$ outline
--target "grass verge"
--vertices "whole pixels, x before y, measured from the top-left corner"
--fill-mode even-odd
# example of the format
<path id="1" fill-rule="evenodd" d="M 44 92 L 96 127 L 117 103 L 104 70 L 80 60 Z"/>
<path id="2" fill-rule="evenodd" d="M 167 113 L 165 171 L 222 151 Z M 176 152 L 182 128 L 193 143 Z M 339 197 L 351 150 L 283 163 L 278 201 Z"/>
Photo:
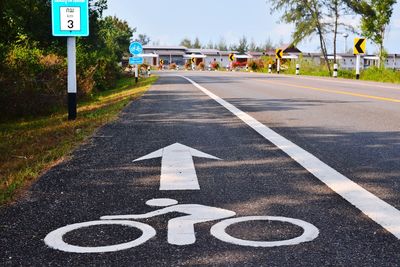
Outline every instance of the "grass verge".
<path id="1" fill-rule="evenodd" d="M 66 112 L 61 112 L 49 116 L 11 122 L 0 123 L 0 206 L 14 199 L 17 191 L 33 182 L 46 170 L 64 158 L 85 139 L 93 134 L 96 129 L 105 124 L 116 119 L 119 113 L 130 101 L 139 97 L 145 93 L 151 84 L 157 80 L 156 76 L 141 80 L 136 86 L 132 78 L 122 78 L 115 89 L 96 94 L 89 100 L 78 104 L 78 118 L 74 121 L 68 121 Z"/>

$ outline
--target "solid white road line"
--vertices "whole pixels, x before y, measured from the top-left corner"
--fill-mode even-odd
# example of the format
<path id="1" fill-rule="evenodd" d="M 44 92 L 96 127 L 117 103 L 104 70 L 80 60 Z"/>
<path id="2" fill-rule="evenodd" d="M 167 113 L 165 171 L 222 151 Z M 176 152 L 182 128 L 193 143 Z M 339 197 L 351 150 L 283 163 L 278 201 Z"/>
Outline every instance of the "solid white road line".
<path id="1" fill-rule="evenodd" d="M 216 95 L 212 93 L 192 80 L 184 76 L 178 76 L 187 80 L 204 93 L 227 109 L 266 139 L 275 145 L 287 154 L 317 178 L 338 194 L 356 207 L 362 212 L 395 236 L 400 240 L 400 211 L 363 188 L 335 170 L 308 152 L 275 132 L 252 117 Z"/>

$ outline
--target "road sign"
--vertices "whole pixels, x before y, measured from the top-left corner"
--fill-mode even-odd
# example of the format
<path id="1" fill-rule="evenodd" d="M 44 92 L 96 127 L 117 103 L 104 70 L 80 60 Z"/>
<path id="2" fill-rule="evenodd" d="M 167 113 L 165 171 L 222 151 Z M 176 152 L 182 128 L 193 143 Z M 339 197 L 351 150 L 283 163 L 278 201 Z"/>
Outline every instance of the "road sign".
<path id="1" fill-rule="evenodd" d="M 89 36 L 89 5 L 88 0 L 61 0 L 52 0 L 52 32 L 53 36 Z"/>
<path id="2" fill-rule="evenodd" d="M 143 57 L 130 57 L 129 60 L 129 64 L 132 65 L 139 64 L 143 64 Z"/>
<path id="3" fill-rule="evenodd" d="M 162 157 L 160 184 L 160 190 L 198 190 L 200 189 L 192 157 L 210 158 L 208 159 L 221 160 L 218 158 L 178 143 L 176 143 L 159 150 L 158 150 L 138 159 L 133 162 Z"/>
<path id="4" fill-rule="evenodd" d="M 143 47 L 141 43 L 137 42 L 132 42 L 129 47 L 129 50 L 131 54 L 136 55 L 141 54 L 143 51 Z"/>
<path id="5" fill-rule="evenodd" d="M 283 50 L 281 49 L 276 49 L 276 58 L 278 59 L 282 59 L 283 57 Z"/>
<path id="6" fill-rule="evenodd" d="M 163 65 L 164 64 L 164 60 L 162 59 L 160 59 L 159 63 L 160 61 L 160 65 Z"/>
<path id="7" fill-rule="evenodd" d="M 353 51 L 355 55 L 361 54 L 365 54 L 366 52 L 366 39 L 364 38 L 355 38 L 354 41 L 354 47 Z"/>
<path id="8" fill-rule="evenodd" d="M 195 58 L 191 58 L 191 62 L 194 63 L 196 63 L 196 59 Z"/>
<path id="9" fill-rule="evenodd" d="M 230 61 L 234 61 L 235 59 L 235 54 L 229 54 L 229 59 Z"/>

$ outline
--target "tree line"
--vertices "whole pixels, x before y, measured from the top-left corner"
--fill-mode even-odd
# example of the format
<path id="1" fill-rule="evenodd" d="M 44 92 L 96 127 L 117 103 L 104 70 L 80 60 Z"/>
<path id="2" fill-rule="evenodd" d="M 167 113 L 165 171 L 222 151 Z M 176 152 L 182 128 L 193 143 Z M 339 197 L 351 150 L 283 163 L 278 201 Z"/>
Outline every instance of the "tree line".
<path id="1" fill-rule="evenodd" d="M 393 8 L 397 1 L 395 0 L 265 0 L 271 4 L 271 12 L 282 12 L 281 21 L 295 25 L 295 30 L 292 36 L 293 44 L 297 44 L 303 40 L 311 37 L 315 35 L 319 37 L 320 48 L 330 73 L 331 67 L 328 57 L 328 43 L 330 40 L 333 44 L 334 63 L 336 63 L 337 53 L 337 37 L 340 32 L 348 32 L 348 31 L 362 35 L 377 45 L 379 53 L 379 65 L 383 68 L 383 63 L 387 53 L 384 48 L 384 42 L 385 34 L 393 13 Z M 357 16 L 361 16 L 360 27 L 354 27 L 354 19 L 346 23 L 342 18 L 348 16 Z"/>
<path id="2" fill-rule="evenodd" d="M 242 54 L 248 51 L 259 52 L 263 52 L 267 50 L 275 49 L 278 46 L 282 45 L 282 40 L 277 44 L 273 44 L 270 38 L 267 39 L 265 43 L 257 44 L 253 39 L 249 42 L 246 36 L 242 36 L 237 43 L 229 44 L 229 46 L 224 38 L 220 38 L 219 42 L 215 43 L 210 41 L 206 44 L 202 44 L 197 36 L 193 41 L 189 38 L 184 38 L 179 44 L 188 48 L 203 49 L 216 49 L 222 51 L 237 51 Z"/>
<path id="3" fill-rule="evenodd" d="M 51 0 L 0 0 L 0 7 L 1 12 L 0 21 L 0 119 L 33 114 L 45 114 L 53 111 L 59 107 L 64 106 L 67 82 L 66 37 L 53 37 L 51 30 Z M 118 64 L 126 51 L 132 36 L 136 29 L 129 26 L 127 22 L 115 17 L 108 16 L 104 18 L 103 13 L 107 8 L 107 0 L 89 0 L 90 14 L 90 33 L 88 37 L 77 38 L 77 62 L 78 92 L 81 97 L 88 97 L 94 92 L 112 88 L 121 75 L 121 68 Z"/>

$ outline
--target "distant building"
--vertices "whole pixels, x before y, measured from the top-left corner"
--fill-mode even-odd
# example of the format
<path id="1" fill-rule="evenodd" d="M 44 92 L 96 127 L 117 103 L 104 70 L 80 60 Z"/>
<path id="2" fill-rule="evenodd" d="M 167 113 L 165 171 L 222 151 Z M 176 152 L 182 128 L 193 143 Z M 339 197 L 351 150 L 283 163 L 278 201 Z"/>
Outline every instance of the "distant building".
<path id="1" fill-rule="evenodd" d="M 164 65 L 168 65 L 172 63 L 176 63 L 178 65 L 184 65 L 185 60 L 184 57 L 185 53 L 186 55 L 187 48 L 183 46 L 150 46 L 148 45 L 143 47 L 143 53 L 146 54 L 154 54 L 158 56 L 159 57 L 154 58 L 151 60 L 152 62 L 147 61 L 146 63 L 152 65 L 159 65 L 159 63 L 161 59 L 164 61 Z"/>
<path id="2" fill-rule="evenodd" d="M 144 49 L 143 54 L 145 63 L 154 66 L 159 65 L 161 58 L 164 62 L 164 65 L 168 65 L 172 63 L 182 66 L 187 62 L 190 62 L 192 58 L 195 58 L 195 64 L 197 65 L 204 61 L 206 68 L 217 61 L 222 68 L 230 65 L 229 54 L 235 54 L 235 60 L 243 65 L 252 59 L 258 59 L 265 55 L 275 58 L 276 49 L 268 50 L 264 52 L 253 52 L 251 51 L 241 55 L 236 51 L 220 51 L 216 49 L 193 49 L 182 46 L 156 46 L 148 45 L 143 47 Z M 314 62 L 314 64 L 323 64 L 324 59 L 321 53 L 311 53 L 303 52 L 295 46 L 290 44 L 280 46 L 282 47 L 278 48 L 283 50 L 283 58 L 286 60 L 290 60 L 295 62 L 299 58 L 305 60 Z M 347 54 L 337 53 L 337 62 L 340 69 L 354 69 L 356 62 L 354 54 Z M 400 54 L 389 54 L 384 63 L 386 68 L 400 69 Z M 376 55 L 362 55 L 362 68 L 367 68 L 378 65 L 379 59 Z M 328 55 L 328 60 L 333 61 L 333 55 Z"/>

